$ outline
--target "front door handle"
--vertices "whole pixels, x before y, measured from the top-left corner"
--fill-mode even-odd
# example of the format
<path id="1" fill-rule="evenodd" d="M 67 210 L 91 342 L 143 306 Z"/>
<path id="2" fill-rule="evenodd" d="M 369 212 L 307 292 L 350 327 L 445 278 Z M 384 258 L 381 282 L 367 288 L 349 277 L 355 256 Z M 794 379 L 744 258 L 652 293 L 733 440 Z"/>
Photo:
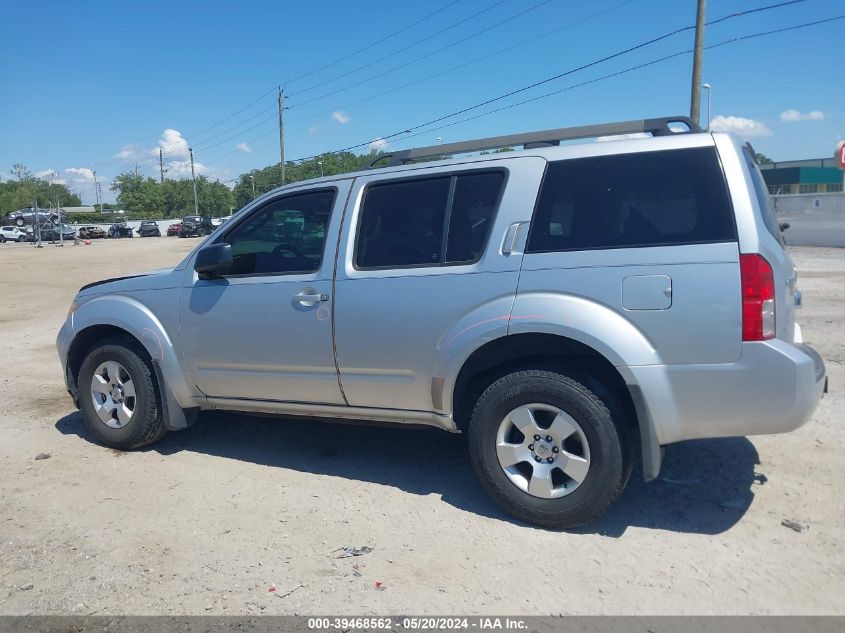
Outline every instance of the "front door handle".
<path id="1" fill-rule="evenodd" d="M 304 305 L 313 305 L 320 302 L 327 302 L 330 298 L 328 294 L 322 293 L 314 293 L 304 291 L 292 297 L 292 301 L 300 303 Z"/>

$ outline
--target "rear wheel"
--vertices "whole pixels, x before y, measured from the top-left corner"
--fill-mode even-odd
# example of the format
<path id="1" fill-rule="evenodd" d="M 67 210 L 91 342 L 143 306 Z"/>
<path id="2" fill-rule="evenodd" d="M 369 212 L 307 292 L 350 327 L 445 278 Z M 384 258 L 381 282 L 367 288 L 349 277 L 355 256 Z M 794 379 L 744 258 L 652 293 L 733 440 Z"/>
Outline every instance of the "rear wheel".
<path id="1" fill-rule="evenodd" d="M 206 234 L 206 232 L 204 228 L 199 228 L 197 231 L 197 236 L 200 237 L 204 237 Z"/>
<path id="2" fill-rule="evenodd" d="M 510 514 L 526 522 L 554 529 L 572 528 L 590 522 L 605 513 L 622 491 L 630 474 L 630 455 L 623 420 L 613 421 L 609 405 L 581 383 L 565 375 L 542 370 L 528 370 L 507 375 L 491 385 L 480 397 L 473 412 L 469 429 L 469 447 L 473 466 L 483 486 L 496 502 Z"/>
<path id="3" fill-rule="evenodd" d="M 25 235 L 20 235 L 17 240 L 19 243 L 23 243 L 27 241 L 27 239 Z"/>
<path id="4" fill-rule="evenodd" d="M 160 395 L 150 366 L 136 345 L 122 338 L 112 338 L 105 341 L 88 354 L 82 364 L 78 379 L 79 398 L 89 431 L 101 443 L 109 447 L 122 450 L 138 448 L 156 441 L 166 433 L 160 405 Z"/>
<path id="5" fill-rule="evenodd" d="M 20 227 L 23 226 L 24 226 L 25 222 L 23 218 L 17 218 L 15 221 L 16 226 Z"/>

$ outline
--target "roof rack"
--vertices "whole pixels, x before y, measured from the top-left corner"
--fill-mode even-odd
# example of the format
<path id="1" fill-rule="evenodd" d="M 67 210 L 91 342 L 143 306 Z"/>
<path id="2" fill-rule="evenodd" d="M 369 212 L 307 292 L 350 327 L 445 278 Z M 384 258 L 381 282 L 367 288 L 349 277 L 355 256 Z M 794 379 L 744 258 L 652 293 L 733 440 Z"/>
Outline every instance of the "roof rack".
<path id="1" fill-rule="evenodd" d="M 704 130 L 687 116 L 674 116 L 557 129 L 485 138 L 377 154 L 369 164 L 372 169 L 378 162 L 388 159 L 388 166 L 401 166 L 420 159 L 515 146 L 521 146 L 526 149 L 559 145 L 561 141 L 626 134 L 649 133 L 653 136 L 667 136 L 682 133 L 699 133 Z M 676 124 L 681 124 L 688 129 L 679 131 L 671 127 Z"/>

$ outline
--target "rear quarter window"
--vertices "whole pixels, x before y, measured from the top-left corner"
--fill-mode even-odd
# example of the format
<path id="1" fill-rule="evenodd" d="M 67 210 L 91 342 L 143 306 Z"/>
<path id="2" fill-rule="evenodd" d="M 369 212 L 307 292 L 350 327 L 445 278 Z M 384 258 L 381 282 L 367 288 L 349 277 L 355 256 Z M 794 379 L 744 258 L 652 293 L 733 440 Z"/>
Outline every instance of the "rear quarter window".
<path id="1" fill-rule="evenodd" d="M 753 150 L 747 145 L 743 149 L 743 154 L 750 173 L 754 191 L 764 223 L 768 231 L 783 245 L 784 239 L 771 204 L 767 186 L 754 156 Z"/>
<path id="2" fill-rule="evenodd" d="M 732 209 L 723 174 L 714 148 L 689 149 L 594 157 L 553 162 L 548 165 L 531 225 L 527 252 L 540 252 L 657 246 L 735 241 L 736 235 Z"/>

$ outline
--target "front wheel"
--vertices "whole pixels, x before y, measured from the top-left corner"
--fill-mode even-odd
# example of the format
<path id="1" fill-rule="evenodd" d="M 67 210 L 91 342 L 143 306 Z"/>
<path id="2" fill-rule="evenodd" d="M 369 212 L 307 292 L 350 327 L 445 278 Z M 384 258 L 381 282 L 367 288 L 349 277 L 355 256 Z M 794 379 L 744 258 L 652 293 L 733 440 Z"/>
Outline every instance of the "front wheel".
<path id="1" fill-rule="evenodd" d="M 17 218 L 15 221 L 16 226 L 20 227 L 25 225 L 25 220 L 22 218 Z"/>
<path id="2" fill-rule="evenodd" d="M 105 341 L 88 354 L 82 364 L 78 379 L 78 387 L 80 403 L 89 431 L 101 443 L 109 447 L 121 450 L 138 448 L 157 441 L 166 433 L 161 412 L 160 397 L 152 370 L 138 346 L 122 338 L 112 338 Z"/>
<path id="3" fill-rule="evenodd" d="M 508 375 L 493 383 L 480 397 L 472 414 L 469 430 L 469 450 L 474 469 L 484 488 L 501 507 L 518 519 L 547 528 L 566 529 L 589 523 L 605 513 L 621 493 L 630 475 L 630 455 L 623 420 L 613 420 L 608 404 L 579 382 L 565 375 L 541 370 L 527 370 Z"/>
<path id="4" fill-rule="evenodd" d="M 197 236 L 201 238 L 205 236 L 206 234 L 206 233 L 205 229 L 201 228 L 197 230 Z"/>

